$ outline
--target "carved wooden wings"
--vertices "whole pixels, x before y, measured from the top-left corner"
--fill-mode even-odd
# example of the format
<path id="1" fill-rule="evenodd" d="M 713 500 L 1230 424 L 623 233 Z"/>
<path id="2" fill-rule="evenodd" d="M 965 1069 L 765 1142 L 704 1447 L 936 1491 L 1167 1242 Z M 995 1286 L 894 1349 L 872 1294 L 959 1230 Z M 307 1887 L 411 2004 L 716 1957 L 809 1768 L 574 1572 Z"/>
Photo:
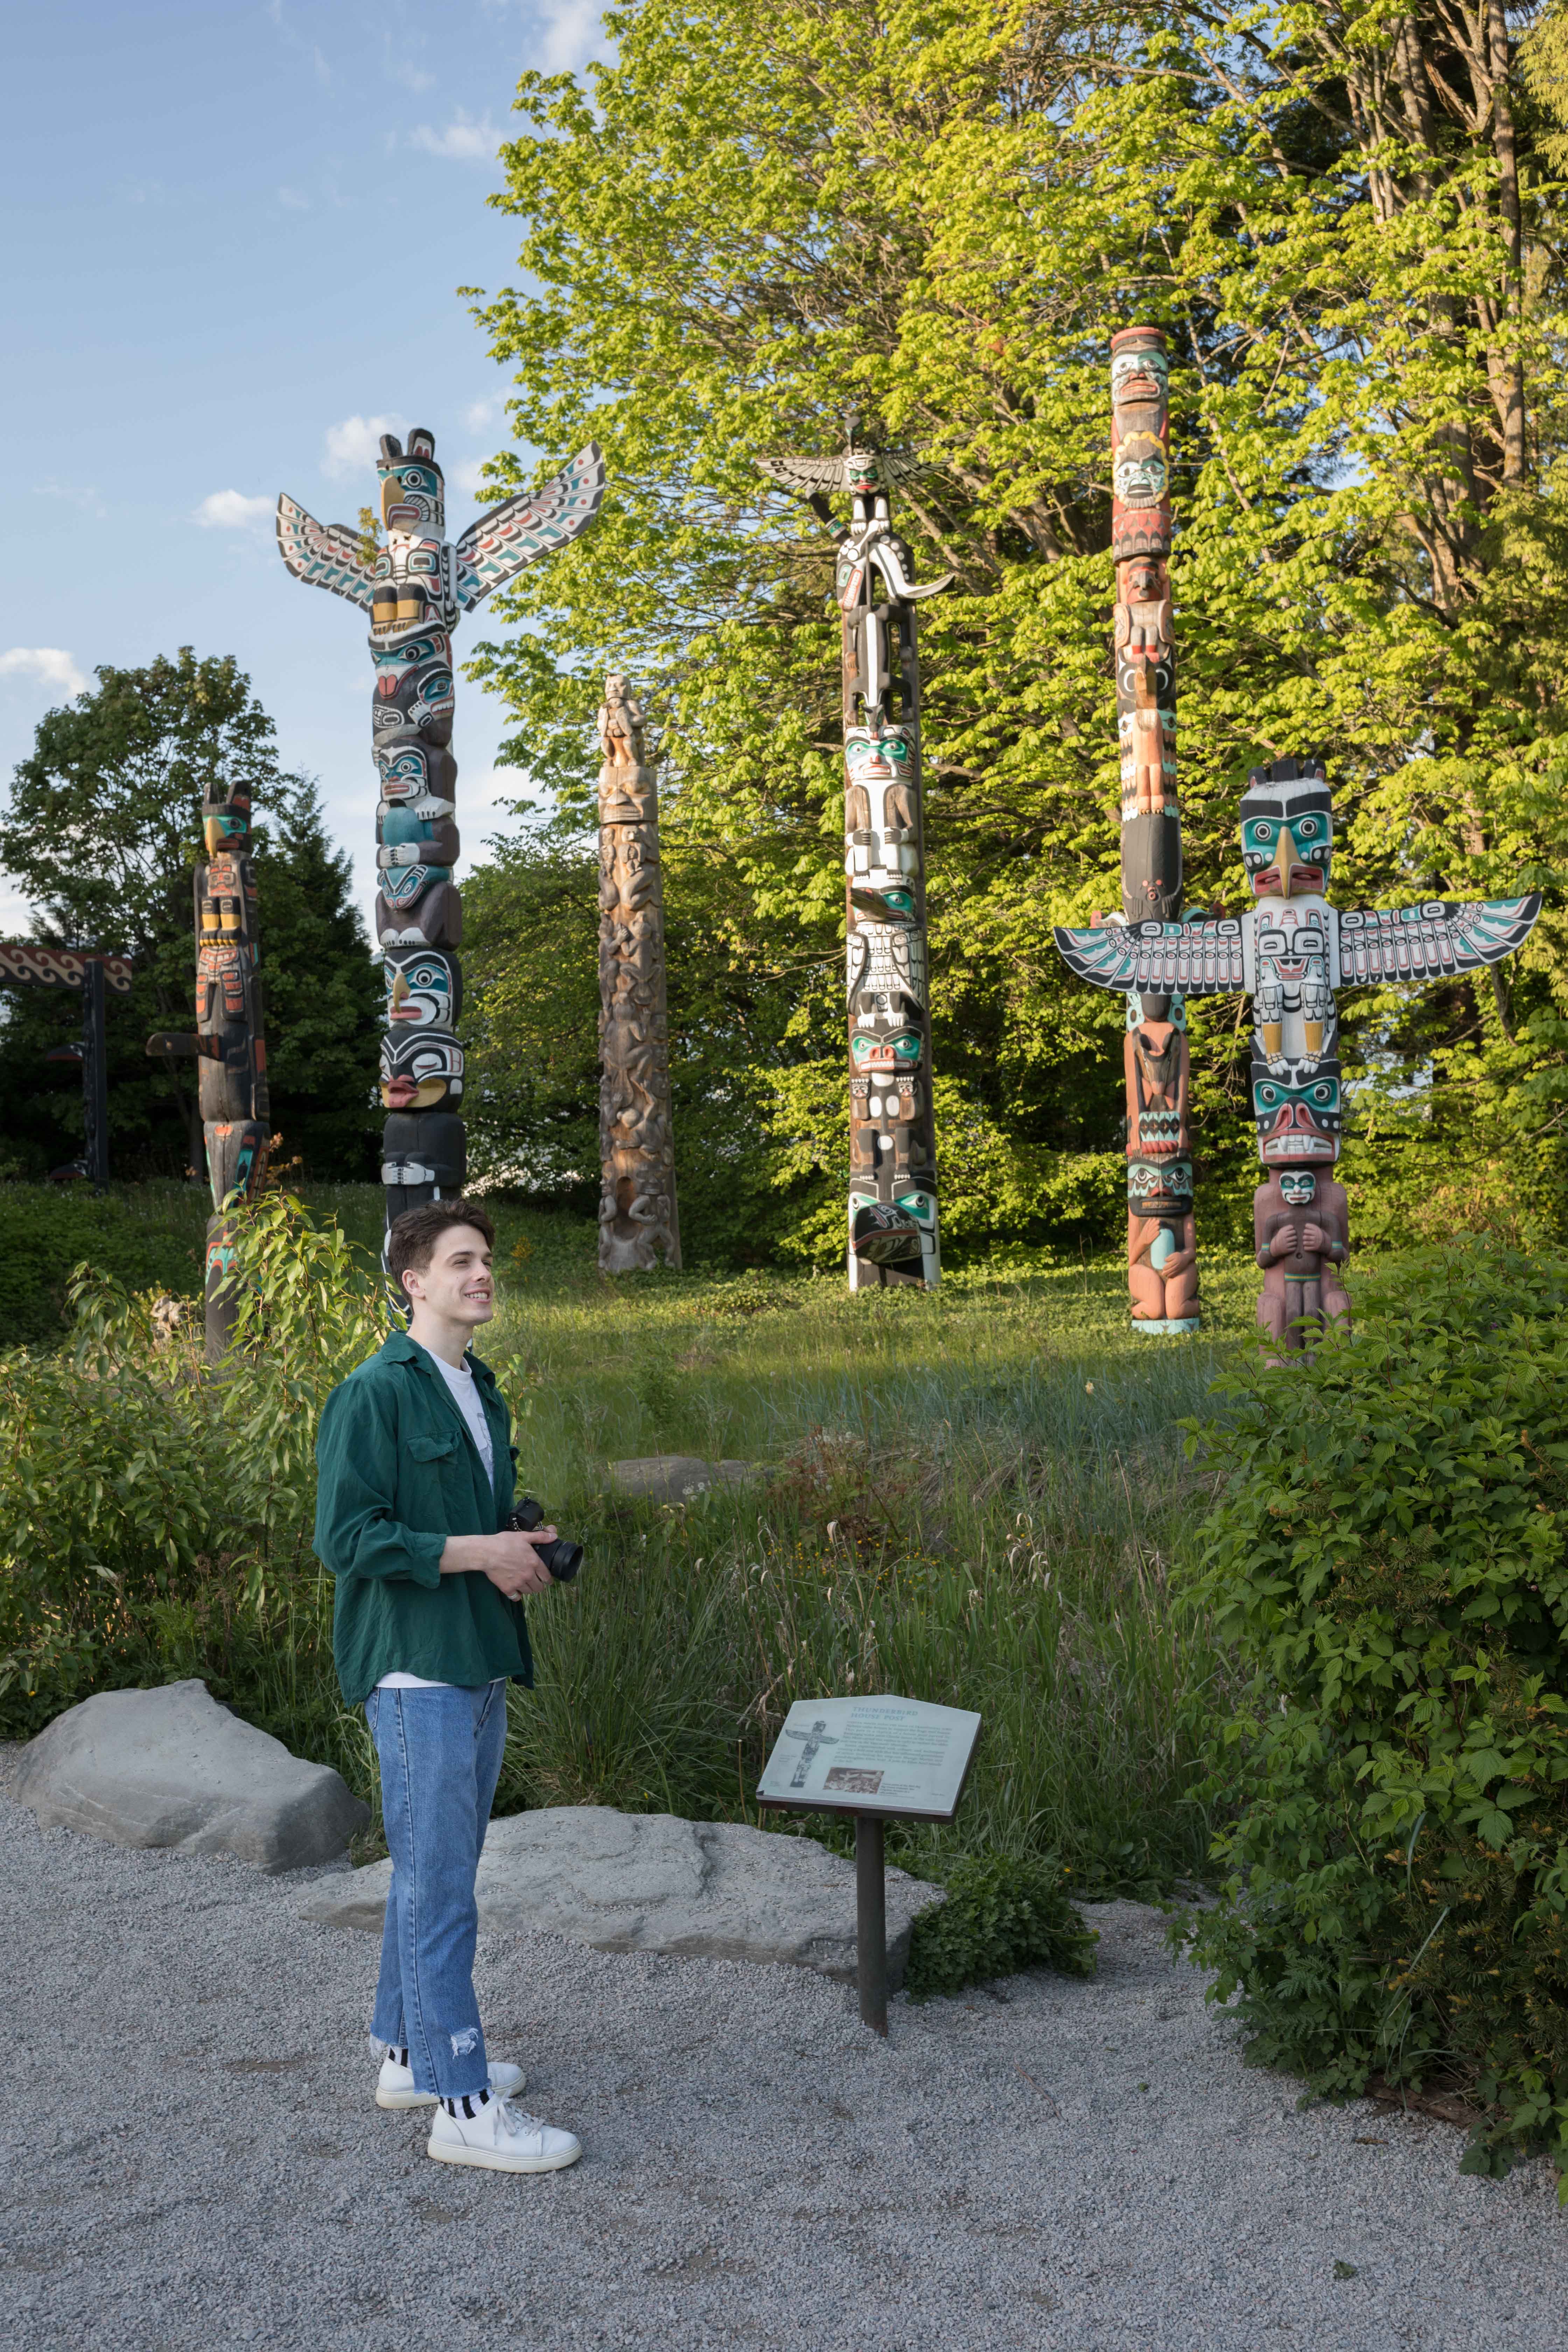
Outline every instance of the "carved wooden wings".
<path id="1" fill-rule="evenodd" d="M 1218 919 L 1181 924 L 1149 921 L 1082 929 L 1056 927 L 1054 934 L 1058 951 L 1073 971 L 1092 984 L 1121 993 L 1131 990 L 1151 995 L 1240 992 L 1244 985 L 1243 925 L 1237 919 Z"/>
<path id="2" fill-rule="evenodd" d="M 595 517 L 604 496 L 606 474 L 603 452 L 593 441 L 555 477 L 535 490 L 516 495 L 480 517 L 464 531 L 456 545 L 458 604 L 466 612 L 542 555 L 575 538 Z"/>
<path id="3" fill-rule="evenodd" d="M 1426 902 L 1415 907 L 1343 912 L 1325 908 L 1333 986 L 1342 987 L 1441 979 L 1500 961 L 1521 945 L 1540 914 L 1541 895 L 1491 902 Z M 1240 992 L 1247 986 L 1246 928 L 1256 919 L 1250 909 L 1243 918 L 1174 923 L 1113 924 L 1084 929 L 1057 927 L 1053 936 L 1070 970 L 1090 983 L 1118 992 L 1198 994 Z"/>
<path id="4" fill-rule="evenodd" d="M 1496 963 L 1521 947 L 1541 912 L 1541 894 L 1533 893 L 1515 898 L 1491 902 L 1426 902 L 1417 907 L 1339 913 L 1337 977 L 1340 986 L 1438 979 Z"/>
<path id="5" fill-rule="evenodd" d="M 756 467 L 783 487 L 801 492 L 846 492 L 846 457 L 829 457 L 784 456 L 755 457 Z M 921 472 L 923 461 L 913 457 L 877 453 L 871 468 L 885 486 L 893 487 Z"/>
<path id="6" fill-rule="evenodd" d="M 281 558 L 294 577 L 340 594 L 368 611 L 371 606 L 375 576 L 375 561 L 365 562 L 363 535 L 349 525 L 319 523 L 305 509 L 285 493 L 279 494 L 277 511 L 277 535 Z"/>

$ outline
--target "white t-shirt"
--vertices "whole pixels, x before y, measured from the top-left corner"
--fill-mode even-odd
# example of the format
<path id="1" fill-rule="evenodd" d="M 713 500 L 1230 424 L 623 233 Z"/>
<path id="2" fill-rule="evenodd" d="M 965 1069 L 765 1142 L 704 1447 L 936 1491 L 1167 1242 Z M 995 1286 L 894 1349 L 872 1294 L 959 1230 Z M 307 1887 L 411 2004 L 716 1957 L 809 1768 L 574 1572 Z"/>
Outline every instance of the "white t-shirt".
<path id="1" fill-rule="evenodd" d="M 445 1379 L 472 1435 L 493 1490 L 494 1483 L 494 1462 L 493 1443 L 473 1372 L 465 1360 L 455 1367 L 433 1353 L 431 1358 Z M 376 1688 L 428 1688 L 451 1686 L 399 1671 L 380 1677 Z"/>

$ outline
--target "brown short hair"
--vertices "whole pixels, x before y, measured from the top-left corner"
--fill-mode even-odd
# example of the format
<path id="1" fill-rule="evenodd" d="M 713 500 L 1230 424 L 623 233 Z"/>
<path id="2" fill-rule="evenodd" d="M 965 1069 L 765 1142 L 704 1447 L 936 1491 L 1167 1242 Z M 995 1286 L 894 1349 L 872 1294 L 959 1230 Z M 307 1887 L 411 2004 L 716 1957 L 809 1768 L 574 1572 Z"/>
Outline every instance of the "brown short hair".
<path id="1" fill-rule="evenodd" d="M 479 1232 L 493 1251 L 495 1237 L 493 1223 L 479 1204 L 461 1198 L 434 1201 L 404 1213 L 393 1223 L 387 1234 L 384 1248 L 385 1268 L 395 1282 L 401 1284 L 405 1270 L 422 1271 L 428 1265 L 440 1235 L 451 1227 L 468 1226 Z"/>

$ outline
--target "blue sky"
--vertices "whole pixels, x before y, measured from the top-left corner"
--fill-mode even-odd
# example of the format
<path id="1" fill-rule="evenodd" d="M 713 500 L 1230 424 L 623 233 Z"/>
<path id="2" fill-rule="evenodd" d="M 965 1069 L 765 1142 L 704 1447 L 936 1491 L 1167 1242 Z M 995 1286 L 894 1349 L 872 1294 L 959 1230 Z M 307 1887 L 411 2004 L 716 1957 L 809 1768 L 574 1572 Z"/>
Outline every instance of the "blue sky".
<path id="1" fill-rule="evenodd" d="M 374 899 L 375 783 L 370 756 L 371 660 L 353 607 L 290 579 L 277 554 L 269 514 L 285 488 L 324 520 L 350 520 L 374 498 L 377 432 L 426 423 L 447 472 L 451 537 L 477 512 L 476 467 L 505 443 L 505 381 L 454 287 L 515 282 L 515 226 L 486 206 L 519 73 L 579 67 L 599 43 L 596 7 L 451 0 L 418 10 L 401 0 L 172 6 L 163 0 L 51 0 L 47 7 L 7 12 L 6 359 L 0 404 L 13 470 L 13 551 L 0 628 L 0 777 L 29 751 L 37 719 L 89 681 L 95 664 L 136 665 L 182 646 L 236 656 L 276 723 L 283 763 L 318 774 L 333 836 L 353 855 L 361 907 Z M 495 768 L 501 706 L 461 680 L 455 738 L 465 865 L 509 819 L 493 803 L 524 782 Z M 0 935 L 26 935 L 26 907 L 0 873 Z"/>

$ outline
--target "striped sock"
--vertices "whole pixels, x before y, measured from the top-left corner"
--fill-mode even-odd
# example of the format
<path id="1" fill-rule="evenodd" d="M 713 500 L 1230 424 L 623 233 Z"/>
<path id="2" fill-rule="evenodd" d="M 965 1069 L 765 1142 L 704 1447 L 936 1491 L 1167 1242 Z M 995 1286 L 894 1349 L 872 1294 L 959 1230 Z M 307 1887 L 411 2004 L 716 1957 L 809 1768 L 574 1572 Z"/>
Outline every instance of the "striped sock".
<path id="1" fill-rule="evenodd" d="M 490 2092 L 488 2088 L 458 2097 L 443 2097 L 440 2103 L 449 2116 L 456 2119 L 459 2114 L 468 2119 L 473 2119 L 490 2100 Z"/>
<path id="2" fill-rule="evenodd" d="M 385 2054 L 392 2062 L 399 2066 L 407 2069 L 409 2063 L 409 2053 L 406 2046 L 401 2048 L 390 2044 Z"/>

